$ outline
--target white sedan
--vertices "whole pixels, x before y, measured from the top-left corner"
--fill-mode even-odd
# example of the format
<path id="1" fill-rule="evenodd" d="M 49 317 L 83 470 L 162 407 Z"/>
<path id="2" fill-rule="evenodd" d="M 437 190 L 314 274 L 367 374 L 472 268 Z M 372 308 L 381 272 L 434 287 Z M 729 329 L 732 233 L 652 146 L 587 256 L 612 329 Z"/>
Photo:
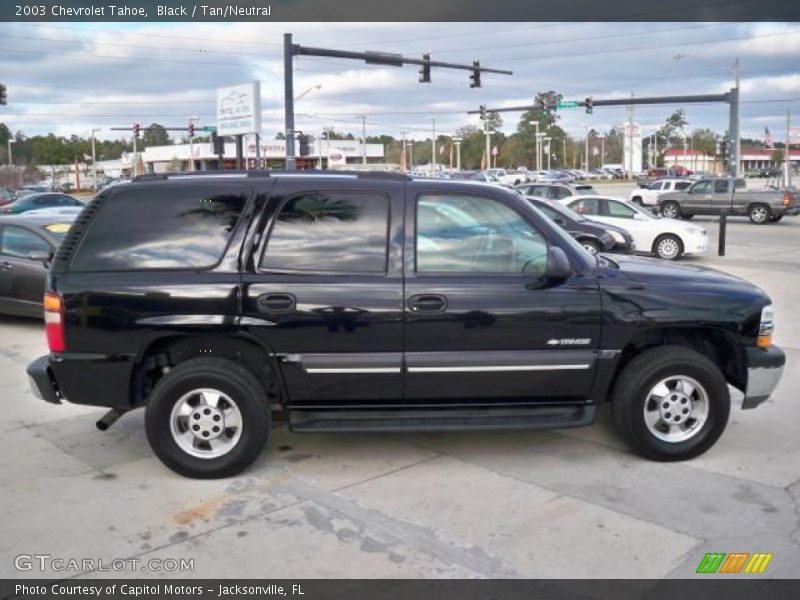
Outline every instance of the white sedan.
<path id="1" fill-rule="evenodd" d="M 662 259 L 675 260 L 682 256 L 702 254 L 706 252 L 708 245 L 707 231 L 701 227 L 678 220 L 660 217 L 626 200 L 603 196 L 574 196 L 559 200 L 576 212 L 592 220 L 618 226 L 627 230 L 633 237 L 637 251 L 651 253 Z"/>
<path id="2" fill-rule="evenodd" d="M 658 197 L 663 193 L 675 191 L 682 191 L 687 189 L 691 186 L 692 181 L 681 179 L 664 179 L 652 183 L 648 188 L 638 188 L 632 191 L 629 199 L 636 204 L 648 206 L 658 206 Z"/>

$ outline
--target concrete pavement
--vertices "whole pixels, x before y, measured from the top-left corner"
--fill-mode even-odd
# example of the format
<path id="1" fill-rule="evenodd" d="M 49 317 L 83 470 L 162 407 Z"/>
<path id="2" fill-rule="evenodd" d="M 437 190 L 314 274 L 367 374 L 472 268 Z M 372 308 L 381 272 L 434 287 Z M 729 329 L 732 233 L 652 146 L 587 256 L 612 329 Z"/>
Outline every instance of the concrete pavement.
<path id="1" fill-rule="evenodd" d="M 0 542 L 0 577 L 42 577 L 41 572 L 14 570 L 15 555 L 45 553 L 64 558 L 194 559 L 195 576 L 342 577 L 691 577 L 705 552 L 770 552 L 775 555 L 763 577 L 797 577 L 800 554 L 800 446 L 798 439 L 800 376 L 793 367 L 800 358 L 800 320 L 795 309 L 800 298 L 800 218 L 760 227 L 732 218 L 727 258 L 708 256 L 687 262 L 714 266 L 760 285 L 774 298 L 777 317 L 776 341 L 788 354 L 788 370 L 772 399 L 754 411 L 741 411 L 738 393 L 727 431 L 709 454 L 681 464 L 662 464 L 645 461 L 624 448 L 611 430 L 607 411 L 601 409 L 597 423 L 589 428 L 554 431 L 393 436 L 289 434 L 282 426 L 274 428 L 269 450 L 242 476 L 222 481 L 194 481 L 172 474 L 153 457 L 146 442 L 141 411 L 130 413 L 104 434 L 93 426 L 103 411 L 71 405 L 52 406 L 35 399 L 28 390 L 24 368 L 29 360 L 47 351 L 39 322 L 0 317 L 0 379 L 3 383 L 0 429 L 9 443 L 0 457 L 0 510 L 4 524 Z M 694 219 L 708 228 L 715 249 L 716 225 L 712 219 Z M 128 575 L 170 577 L 181 573 L 136 571 Z"/>

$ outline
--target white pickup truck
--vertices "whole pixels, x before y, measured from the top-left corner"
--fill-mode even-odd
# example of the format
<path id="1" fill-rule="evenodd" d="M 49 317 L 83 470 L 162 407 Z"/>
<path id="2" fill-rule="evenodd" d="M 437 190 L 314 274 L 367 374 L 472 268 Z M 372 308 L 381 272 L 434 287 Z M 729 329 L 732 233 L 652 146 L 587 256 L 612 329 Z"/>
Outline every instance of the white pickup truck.
<path id="1" fill-rule="evenodd" d="M 644 188 L 638 188 L 632 191 L 630 195 L 630 201 L 643 206 L 658 206 L 658 197 L 663 193 L 677 191 L 681 191 L 689 188 L 693 182 L 686 179 L 664 179 L 653 182 L 650 186 Z"/>
<path id="2" fill-rule="evenodd" d="M 513 186 L 528 182 L 529 177 L 522 173 L 509 171 L 503 168 L 494 168 L 486 170 L 486 173 L 492 175 L 500 181 L 500 183 Z"/>

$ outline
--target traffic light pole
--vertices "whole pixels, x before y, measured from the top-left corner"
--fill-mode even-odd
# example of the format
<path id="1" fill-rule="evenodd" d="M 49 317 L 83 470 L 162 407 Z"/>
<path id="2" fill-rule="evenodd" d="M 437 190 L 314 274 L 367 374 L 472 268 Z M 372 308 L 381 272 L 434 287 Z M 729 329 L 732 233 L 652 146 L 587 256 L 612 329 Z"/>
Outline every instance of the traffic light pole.
<path id="1" fill-rule="evenodd" d="M 728 92 L 723 94 L 681 95 L 673 96 L 643 97 L 597 100 L 589 98 L 585 101 L 577 102 L 572 106 L 590 109 L 594 107 L 672 104 L 705 103 L 719 102 L 728 103 L 730 110 L 729 117 L 729 129 L 732 141 L 739 139 L 739 89 L 738 84 Z M 468 111 L 468 114 L 482 114 L 486 112 L 520 112 L 538 110 L 544 113 L 557 110 L 557 106 L 544 107 L 535 104 L 531 105 L 496 108 L 489 109 L 483 106 L 478 110 Z M 739 157 L 735 141 L 730 146 L 730 174 L 735 177 L 739 175 Z"/>
<path id="2" fill-rule="evenodd" d="M 420 59 L 406 57 L 400 54 L 384 52 L 355 52 L 302 46 L 293 43 L 291 33 L 284 33 L 284 87 L 285 109 L 286 165 L 286 170 L 295 170 L 296 166 L 294 138 L 295 134 L 293 80 L 293 56 L 312 56 L 363 61 L 368 64 L 402 67 L 406 65 L 419 65 L 421 74 L 420 82 L 430 83 L 430 67 L 471 71 L 471 87 L 481 87 L 481 73 L 512 75 L 512 71 L 481 67 L 479 61 L 473 61 L 472 65 L 452 63 L 431 60 L 427 53 Z"/>

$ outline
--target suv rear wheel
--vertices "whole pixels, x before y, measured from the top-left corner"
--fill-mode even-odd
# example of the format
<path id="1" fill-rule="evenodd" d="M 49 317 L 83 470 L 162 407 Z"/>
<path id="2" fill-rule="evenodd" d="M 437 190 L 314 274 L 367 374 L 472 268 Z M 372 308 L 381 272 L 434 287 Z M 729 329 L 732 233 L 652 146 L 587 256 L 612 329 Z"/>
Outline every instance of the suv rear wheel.
<path id="1" fill-rule="evenodd" d="M 771 220 L 772 216 L 771 212 L 768 206 L 761 204 L 755 204 L 750 207 L 748 212 L 751 222 L 758 224 L 763 224 L 768 222 Z"/>
<path id="2" fill-rule="evenodd" d="M 621 373 L 612 393 L 612 413 L 615 429 L 623 440 L 645 457 L 660 461 L 673 461 L 690 459 L 706 451 L 718 440 L 726 426 L 730 410 L 730 397 L 726 380 L 717 366 L 703 355 L 691 349 L 679 346 L 660 346 L 646 351 L 634 358 Z"/>
<path id="3" fill-rule="evenodd" d="M 600 252 L 600 248 L 598 244 L 592 240 L 586 239 L 581 239 L 580 243 L 590 254 L 595 255 Z"/>
<path id="4" fill-rule="evenodd" d="M 146 409 L 145 425 L 150 444 L 154 452 L 165 465 L 181 475 L 197 478 L 215 478 L 235 475 L 251 464 L 266 445 L 270 424 L 270 414 L 266 392 L 256 377 L 238 363 L 227 359 L 199 358 L 181 364 L 171 370 L 156 383 Z"/>
<path id="5" fill-rule="evenodd" d="M 680 207 L 677 202 L 671 201 L 667 201 L 662 204 L 661 211 L 662 216 L 666 218 L 672 218 L 677 219 L 681 218 L 681 214 Z"/>

